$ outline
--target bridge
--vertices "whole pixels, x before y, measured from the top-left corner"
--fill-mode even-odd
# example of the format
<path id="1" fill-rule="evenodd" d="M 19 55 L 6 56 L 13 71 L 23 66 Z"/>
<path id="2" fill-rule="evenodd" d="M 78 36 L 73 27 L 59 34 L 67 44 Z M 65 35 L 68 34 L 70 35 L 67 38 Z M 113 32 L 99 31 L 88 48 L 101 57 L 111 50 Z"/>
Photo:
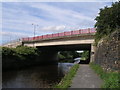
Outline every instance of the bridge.
<path id="1" fill-rule="evenodd" d="M 22 45 L 22 43 L 21 39 L 18 39 L 4 44 L 2 46 L 4 47 L 15 48 L 20 45 Z"/>
<path id="2" fill-rule="evenodd" d="M 95 32 L 95 28 L 90 28 L 86 29 L 83 29 L 72 31 L 57 33 L 53 34 L 41 35 L 43 36 L 30 37 L 22 38 L 22 45 L 27 46 L 39 48 L 42 52 L 42 56 L 44 59 L 45 61 L 45 57 L 49 58 L 48 57 L 52 59 L 52 61 L 55 61 L 57 54 L 58 51 L 70 51 L 74 50 L 72 51 L 81 50 L 89 50 L 90 54 L 89 52 L 89 61 L 92 61 L 94 56 L 94 47 L 93 45 L 94 41 L 94 37 L 96 30 Z"/>
<path id="3" fill-rule="evenodd" d="M 33 46 L 35 47 L 40 46 L 44 46 L 59 45 L 64 45 L 79 44 L 88 44 L 88 43 L 90 44 L 94 42 L 94 37 L 93 37 L 96 31 L 95 32 L 95 28 L 90 28 L 88 29 L 84 29 L 73 31 L 64 32 L 60 33 L 50 34 L 40 36 L 32 37 L 22 38 L 23 45 L 25 46 L 29 46 L 33 47 Z"/>

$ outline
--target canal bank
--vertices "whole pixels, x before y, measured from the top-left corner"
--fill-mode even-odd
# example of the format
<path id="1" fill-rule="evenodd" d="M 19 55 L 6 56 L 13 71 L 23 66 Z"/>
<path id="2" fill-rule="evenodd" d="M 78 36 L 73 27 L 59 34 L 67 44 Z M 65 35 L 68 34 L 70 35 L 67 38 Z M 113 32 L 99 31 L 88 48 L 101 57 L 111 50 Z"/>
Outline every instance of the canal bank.
<path id="1" fill-rule="evenodd" d="M 74 64 L 70 69 L 70 70 L 62 79 L 59 83 L 59 84 L 56 85 L 52 88 L 69 88 L 72 82 L 72 80 L 74 77 L 79 67 L 79 64 Z"/>

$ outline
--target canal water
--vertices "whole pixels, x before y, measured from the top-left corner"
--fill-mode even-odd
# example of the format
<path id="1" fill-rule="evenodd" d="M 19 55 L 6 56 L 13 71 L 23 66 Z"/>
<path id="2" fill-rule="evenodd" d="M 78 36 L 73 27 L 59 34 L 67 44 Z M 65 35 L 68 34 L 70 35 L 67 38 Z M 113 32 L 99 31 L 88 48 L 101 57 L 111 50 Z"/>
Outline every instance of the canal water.
<path id="1" fill-rule="evenodd" d="M 70 69 L 71 66 L 73 66 L 73 63 L 59 63 L 58 65 L 54 65 L 40 66 L 33 67 L 27 68 L 23 70 L 10 71 L 4 72 L 2 74 L 2 87 L 5 88 L 49 88 L 60 82 L 60 81 L 63 77 Z"/>

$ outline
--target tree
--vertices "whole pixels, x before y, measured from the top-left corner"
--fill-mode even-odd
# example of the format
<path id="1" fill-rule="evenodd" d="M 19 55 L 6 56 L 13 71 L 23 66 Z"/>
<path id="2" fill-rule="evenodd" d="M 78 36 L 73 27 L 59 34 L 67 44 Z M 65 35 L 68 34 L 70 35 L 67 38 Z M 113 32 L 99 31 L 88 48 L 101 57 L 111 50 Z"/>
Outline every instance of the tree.
<path id="1" fill-rule="evenodd" d="M 98 15 L 95 19 L 97 21 L 95 25 L 97 33 L 96 31 L 96 33 L 95 38 L 96 36 L 96 41 L 98 41 L 104 36 L 108 35 L 114 31 L 120 28 L 120 1 L 118 2 L 113 3 L 111 7 L 107 7 L 107 6 L 103 8 L 105 9 L 100 9 L 99 17 Z"/>

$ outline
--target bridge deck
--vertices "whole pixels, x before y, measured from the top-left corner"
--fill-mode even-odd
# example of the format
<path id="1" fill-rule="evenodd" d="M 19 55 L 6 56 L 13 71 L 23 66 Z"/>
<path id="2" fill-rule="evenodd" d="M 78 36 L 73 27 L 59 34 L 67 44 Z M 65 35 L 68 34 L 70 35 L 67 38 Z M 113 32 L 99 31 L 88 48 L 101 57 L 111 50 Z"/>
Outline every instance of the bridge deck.
<path id="1" fill-rule="evenodd" d="M 35 41 L 36 43 L 36 41 L 47 40 L 54 39 L 63 38 L 67 37 L 78 36 L 86 34 L 95 34 L 96 30 L 95 32 L 95 28 L 90 28 L 88 29 L 82 29 L 74 31 L 63 32 L 61 33 L 49 34 L 40 36 L 32 37 L 22 38 L 22 41 L 25 42 L 31 42 Z"/>

